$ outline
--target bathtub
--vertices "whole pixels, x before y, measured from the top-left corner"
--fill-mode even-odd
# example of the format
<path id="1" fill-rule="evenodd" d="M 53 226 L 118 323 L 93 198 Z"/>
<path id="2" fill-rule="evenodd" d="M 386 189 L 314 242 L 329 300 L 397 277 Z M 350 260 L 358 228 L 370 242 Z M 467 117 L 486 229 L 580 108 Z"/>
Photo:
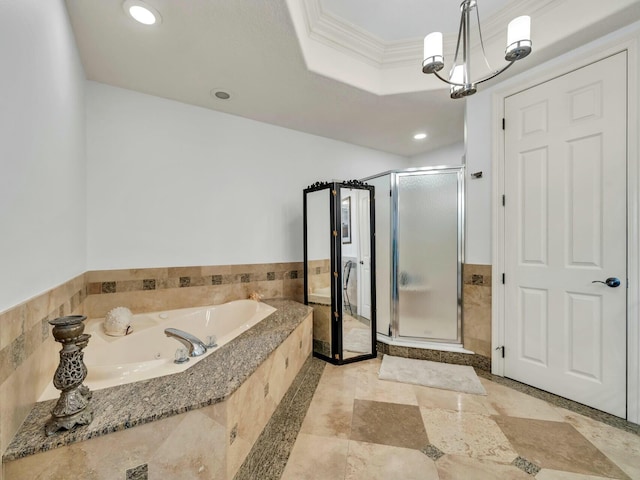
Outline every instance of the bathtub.
<path id="1" fill-rule="evenodd" d="M 105 334 L 103 328 L 104 318 L 97 318 L 86 321 L 85 333 L 92 334 L 89 343 L 85 350 L 84 360 L 89 372 L 84 383 L 92 390 L 97 390 L 181 372 L 191 367 L 274 312 L 275 308 L 263 303 L 252 300 L 238 300 L 221 305 L 187 308 L 165 311 L 138 314 L 134 315 L 131 324 L 134 332 L 124 337 L 112 337 Z M 198 357 L 190 357 L 188 362 L 180 364 L 173 363 L 177 348 L 184 348 L 182 344 L 164 334 L 164 329 L 169 327 L 183 330 L 197 337 L 206 343 L 209 336 L 215 336 L 217 347 L 209 348 L 205 354 Z M 50 382 L 38 401 L 42 401 L 58 397 L 60 392 Z"/>

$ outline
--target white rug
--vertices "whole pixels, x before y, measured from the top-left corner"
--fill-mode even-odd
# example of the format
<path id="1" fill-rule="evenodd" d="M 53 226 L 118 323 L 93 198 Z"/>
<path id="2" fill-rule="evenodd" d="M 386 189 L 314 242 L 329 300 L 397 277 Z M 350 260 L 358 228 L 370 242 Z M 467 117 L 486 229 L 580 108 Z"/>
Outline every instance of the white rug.
<path id="1" fill-rule="evenodd" d="M 371 329 L 353 328 L 346 333 L 343 340 L 343 350 L 358 353 L 371 353 L 372 346 L 371 333 Z"/>
<path id="2" fill-rule="evenodd" d="M 379 374 L 379 379 L 413 384 L 480 395 L 487 395 L 485 390 L 472 367 L 435 362 L 384 355 Z"/>

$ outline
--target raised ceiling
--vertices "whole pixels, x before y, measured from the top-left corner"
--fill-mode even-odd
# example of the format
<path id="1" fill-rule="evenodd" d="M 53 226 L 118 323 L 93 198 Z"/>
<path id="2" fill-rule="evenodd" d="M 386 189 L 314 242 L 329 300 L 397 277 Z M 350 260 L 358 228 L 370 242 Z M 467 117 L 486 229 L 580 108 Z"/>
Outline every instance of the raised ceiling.
<path id="1" fill-rule="evenodd" d="M 386 42 L 390 42 L 411 39 L 420 39 L 430 32 L 435 31 L 456 32 L 459 25 L 460 15 L 460 9 L 456 8 L 460 2 L 456 0 L 445 2 L 441 0 L 405 0 L 383 1 L 359 0 L 319 0 L 322 10 L 327 13 L 359 27 Z M 507 0 L 480 0 L 478 5 L 481 21 L 488 18 L 507 5 Z"/>
<path id="2" fill-rule="evenodd" d="M 392 153 L 410 156 L 463 140 L 464 101 L 451 101 L 443 85 L 421 73 L 421 36 L 442 24 L 456 31 L 459 12 L 457 0 L 241 0 L 144 0 L 162 14 L 162 23 L 151 28 L 135 23 L 124 13 L 121 0 L 65 0 L 88 79 L 96 81 Z M 507 20 L 516 15 L 531 13 L 535 52 L 526 61 L 528 67 L 640 18 L 637 0 L 602 2 L 598 0 L 479 0 L 481 16 L 486 17 L 487 45 L 502 54 Z M 216 87 L 232 92 L 230 100 L 218 100 L 209 93 Z M 430 134 L 426 141 L 414 141 L 412 135 L 423 130 Z M 450 48 L 456 33 L 450 33 L 445 42 L 445 53 Z M 568 24 L 564 18 L 574 11 L 581 13 Z M 424 32 L 420 32 L 419 16 L 424 16 Z M 432 5 L 423 14 L 423 4 Z"/>

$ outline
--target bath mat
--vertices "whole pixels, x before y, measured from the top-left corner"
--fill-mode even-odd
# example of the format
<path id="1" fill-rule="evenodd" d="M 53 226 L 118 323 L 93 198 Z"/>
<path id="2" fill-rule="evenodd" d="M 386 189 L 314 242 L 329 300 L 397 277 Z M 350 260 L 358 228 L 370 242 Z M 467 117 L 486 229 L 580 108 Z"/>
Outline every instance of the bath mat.
<path id="1" fill-rule="evenodd" d="M 371 332 L 369 329 L 353 328 L 346 333 L 343 340 L 343 350 L 358 353 L 371 353 L 372 344 L 371 339 Z"/>
<path id="2" fill-rule="evenodd" d="M 485 390 L 472 367 L 435 362 L 384 355 L 379 374 L 379 379 L 413 384 L 480 395 L 487 395 Z"/>

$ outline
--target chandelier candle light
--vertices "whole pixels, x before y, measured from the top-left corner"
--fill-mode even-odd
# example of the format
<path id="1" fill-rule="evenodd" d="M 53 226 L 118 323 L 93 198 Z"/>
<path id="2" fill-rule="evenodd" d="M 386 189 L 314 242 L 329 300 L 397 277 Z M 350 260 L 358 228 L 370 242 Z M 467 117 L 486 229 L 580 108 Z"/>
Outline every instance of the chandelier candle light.
<path id="1" fill-rule="evenodd" d="M 530 37 L 530 16 L 519 16 L 508 24 L 507 47 L 505 53 L 505 60 L 509 62 L 506 66 L 478 80 L 471 80 L 470 38 L 471 34 L 470 27 L 472 10 L 476 10 L 479 37 L 485 62 L 491 71 L 485 53 L 476 0 L 464 0 L 460 5 L 461 17 L 453 68 L 450 73 L 449 80 L 437 73 L 444 67 L 443 44 L 443 36 L 441 32 L 435 32 L 426 36 L 424 40 L 424 48 L 423 73 L 432 73 L 444 82 L 451 86 L 450 93 L 452 98 L 462 98 L 477 92 L 476 86 L 495 77 L 503 72 L 515 62 L 529 55 L 532 49 L 532 43 Z M 462 51 L 462 63 L 458 62 L 459 51 Z"/>

